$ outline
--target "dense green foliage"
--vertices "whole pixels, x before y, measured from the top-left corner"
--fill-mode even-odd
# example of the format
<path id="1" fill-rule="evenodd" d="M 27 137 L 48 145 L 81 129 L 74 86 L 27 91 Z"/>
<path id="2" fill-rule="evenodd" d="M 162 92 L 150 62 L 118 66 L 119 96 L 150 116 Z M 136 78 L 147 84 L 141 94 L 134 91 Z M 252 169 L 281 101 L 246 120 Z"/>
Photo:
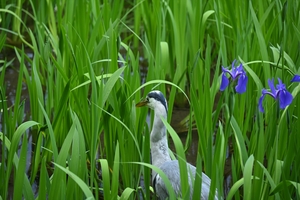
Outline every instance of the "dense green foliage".
<path id="1" fill-rule="evenodd" d="M 290 83 L 293 76 L 300 73 L 300 2 L 296 0 L 253 1 L 183 0 L 136 0 L 131 2 L 122 0 L 59 1 L 53 0 L 42 1 L 0 0 L 0 61 L 1 65 L 0 88 L 1 128 L 0 199 L 119 199 L 149 199 L 153 197 L 150 181 L 152 168 L 158 170 L 150 164 L 149 128 L 146 123 L 147 109 L 136 109 L 135 104 L 154 87 L 164 92 L 168 98 L 169 113 L 168 118 L 170 122 L 174 105 L 190 107 L 188 136 L 194 126 L 198 131 L 199 142 L 197 162 L 197 173 L 203 170 L 212 180 L 211 190 L 218 189 L 220 197 L 230 199 L 300 199 L 300 136 L 299 83 Z M 221 66 L 229 67 L 234 59 L 242 63 L 249 79 L 245 93 L 237 94 L 234 89 L 234 83 L 220 93 Z M 269 88 L 267 79 L 280 78 L 294 97 L 293 102 L 284 109 L 279 109 L 278 102 L 267 96 L 263 102 L 265 113 L 258 112 L 258 102 L 263 88 Z M 12 103 L 7 97 L 5 75 L 9 68 L 15 69 L 18 76 L 16 94 Z M 165 121 L 176 147 L 175 154 L 180 161 L 185 162 L 184 151 L 190 145 L 190 140 L 183 146 L 175 132 Z M 230 176 L 224 174 L 225 160 L 231 163 Z M 28 88 L 29 99 L 21 99 L 22 87 Z M 182 180 L 183 198 L 188 196 L 187 182 Z M 30 169 L 27 173 L 29 144 L 32 149 Z M 197 176 L 193 187 L 200 188 L 201 177 Z M 230 178 L 229 191 L 225 185 L 224 178 Z M 25 102 L 29 102 L 30 108 L 25 108 Z M 200 191 L 195 190 L 195 200 Z"/>

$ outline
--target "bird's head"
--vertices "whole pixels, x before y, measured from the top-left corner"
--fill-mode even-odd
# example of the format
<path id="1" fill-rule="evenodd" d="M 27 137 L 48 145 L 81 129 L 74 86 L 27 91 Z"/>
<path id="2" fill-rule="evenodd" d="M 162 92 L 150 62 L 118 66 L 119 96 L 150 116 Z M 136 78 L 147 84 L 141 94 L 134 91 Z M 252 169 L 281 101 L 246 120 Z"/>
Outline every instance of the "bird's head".
<path id="1" fill-rule="evenodd" d="M 167 102 L 162 92 L 161 92 L 157 90 L 152 90 L 154 91 L 149 92 L 144 100 L 143 100 L 136 104 L 136 107 L 148 106 L 150 108 L 156 111 L 157 112 L 163 112 L 167 113 Z"/>

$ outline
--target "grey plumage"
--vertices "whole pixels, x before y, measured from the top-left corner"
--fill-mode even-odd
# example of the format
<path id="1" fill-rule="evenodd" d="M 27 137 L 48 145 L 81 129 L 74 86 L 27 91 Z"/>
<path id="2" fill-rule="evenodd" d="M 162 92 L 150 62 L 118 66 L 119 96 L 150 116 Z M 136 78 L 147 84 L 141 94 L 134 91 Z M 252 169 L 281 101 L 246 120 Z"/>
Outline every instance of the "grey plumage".
<path id="1" fill-rule="evenodd" d="M 174 160 L 166 162 L 164 164 L 160 166 L 160 168 L 166 175 L 170 181 L 175 192 L 176 196 L 182 196 L 181 191 L 179 168 L 178 162 L 177 160 Z M 159 197 L 159 199 L 165 199 L 169 196 L 167 190 L 166 186 L 161 178 L 157 173 L 153 180 L 155 190 Z M 202 182 L 201 195 L 201 199 L 205 200 L 209 198 L 210 179 L 206 174 L 202 173 Z M 187 162 L 188 182 L 189 180 L 190 190 L 190 199 L 192 199 L 193 191 L 192 182 L 194 178 L 196 175 L 196 168 L 192 165 L 188 163 Z"/>
<path id="2" fill-rule="evenodd" d="M 159 167 L 166 175 L 170 181 L 177 197 L 181 197 L 180 172 L 178 162 L 177 160 L 171 160 L 168 150 L 168 144 L 166 134 L 166 129 L 160 117 L 167 118 L 167 103 L 165 98 L 163 94 L 158 90 L 154 90 L 149 93 L 144 101 L 139 102 L 136 106 L 139 107 L 143 106 L 147 106 L 152 109 L 153 109 L 155 114 L 154 119 L 153 126 L 150 137 L 150 141 L 152 160 L 152 165 Z M 157 195 L 159 199 L 165 199 L 169 197 L 168 191 L 163 181 L 159 175 L 153 170 L 152 173 L 152 180 L 153 186 Z M 208 199 L 210 187 L 211 180 L 206 174 L 202 173 L 202 178 L 201 199 Z M 190 199 L 192 199 L 193 191 L 193 180 L 196 174 L 196 168 L 187 162 L 188 177 L 190 188 Z M 218 198 L 217 191 L 214 199 L 217 200 Z"/>

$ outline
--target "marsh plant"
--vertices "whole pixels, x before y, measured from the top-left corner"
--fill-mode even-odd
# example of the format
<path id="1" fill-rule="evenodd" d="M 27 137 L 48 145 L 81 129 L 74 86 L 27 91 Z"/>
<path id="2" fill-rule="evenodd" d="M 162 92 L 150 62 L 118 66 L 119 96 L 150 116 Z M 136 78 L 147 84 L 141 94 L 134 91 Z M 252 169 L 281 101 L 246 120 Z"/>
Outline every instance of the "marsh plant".
<path id="1" fill-rule="evenodd" d="M 198 175 L 203 171 L 211 178 L 211 191 L 218 190 L 219 199 L 300 199 L 300 139 L 299 134 L 300 126 L 299 93 L 300 57 L 299 53 L 300 35 L 300 4 L 299 0 L 249 1 L 188 0 L 182 1 L 160 0 L 69 1 L 61 0 L 36 1 L 0 0 L 0 61 L 1 65 L 0 86 L 1 129 L 0 136 L 0 199 L 156 199 L 151 184 L 151 172 L 154 168 L 150 162 L 149 128 L 146 122 L 148 109 L 136 109 L 134 105 L 152 89 L 159 89 L 167 96 L 169 113 L 166 124 L 170 123 L 174 107 L 189 107 L 190 113 L 183 123 L 187 124 L 187 141 L 183 144 L 172 127 L 168 125 L 169 142 L 174 142 L 176 150 L 170 154 L 181 162 L 186 162 L 185 153 L 191 142 L 193 129 L 198 135 L 198 150 L 195 159 Z M 197 174 L 194 184 L 194 198 L 199 200 L 201 179 Z M 182 176 L 182 199 L 188 196 L 187 179 Z M 6 76 L 12 69 L 17 76 L 16 80 L 7 81 Z M 8 83 L 15 84 L 14 97 L 7 89 Z M 24 98 L 24 87 L 28 93 L 28 97 Z"/>

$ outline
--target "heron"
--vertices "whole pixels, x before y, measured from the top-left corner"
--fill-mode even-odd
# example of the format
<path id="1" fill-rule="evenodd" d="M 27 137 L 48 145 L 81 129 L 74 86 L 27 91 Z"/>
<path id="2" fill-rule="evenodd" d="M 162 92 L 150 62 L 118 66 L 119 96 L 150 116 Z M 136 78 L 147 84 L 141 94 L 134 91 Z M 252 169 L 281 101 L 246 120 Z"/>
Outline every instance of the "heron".
<path id="1" fill-rule="evenodd" d="M 136 107 L 146 106 L 154 110 L 154 118 L 153 127 L 151 131 L 150 138 L 151 156 L 152 164 L 162 170 L 168 178 L 172 186 L 177 197 L 181 197 L 181 193 L 180 172 L 179 167 L 178 160 L 171 160 L 169 153 L 168 143 L 167 139 L 166 128 L 164 124 L 161 119 L 161 117 L 166 119 L 168 111 L 167 102 L 162 92 L 157 90 L 153 90 L 147 94 L 145 99 L 136 104 Z M 162 200 L 168 198 L 169 196 L 167 188 L 159 174 L 152 169 L 152 185 L 158 198 Z M 211 179 L 204 173 L 202 172 L 201 200 L 208 199 L 210 190 Z M 192 179 L 194 179 L 196 174 L 196 167 L 188 163 L 187 162 L 188 178 L 190 189 L 190 199 L 192 199 L 193 191 L 193 183 Z M 218 200 L 218 196 L 216 191 L 214 199 Z"/>

